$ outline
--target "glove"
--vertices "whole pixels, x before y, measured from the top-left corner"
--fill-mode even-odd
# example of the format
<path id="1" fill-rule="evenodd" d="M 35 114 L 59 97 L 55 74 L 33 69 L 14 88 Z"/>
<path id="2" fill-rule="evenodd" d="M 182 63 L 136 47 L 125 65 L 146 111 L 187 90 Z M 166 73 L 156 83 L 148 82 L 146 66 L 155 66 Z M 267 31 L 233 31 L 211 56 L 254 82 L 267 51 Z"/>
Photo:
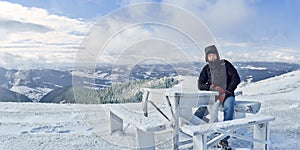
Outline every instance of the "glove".
<path id="1" fill-rule="evenodd" d="M 223 103 L 225 99 L 226 94 L 224 89 L 220 87 L 213 84 L 211 84 L 210 87 L 210 91 L 215 91 L 219 92 L 219 96 L 216 98 L 219 99 L 220 102 Z"/>

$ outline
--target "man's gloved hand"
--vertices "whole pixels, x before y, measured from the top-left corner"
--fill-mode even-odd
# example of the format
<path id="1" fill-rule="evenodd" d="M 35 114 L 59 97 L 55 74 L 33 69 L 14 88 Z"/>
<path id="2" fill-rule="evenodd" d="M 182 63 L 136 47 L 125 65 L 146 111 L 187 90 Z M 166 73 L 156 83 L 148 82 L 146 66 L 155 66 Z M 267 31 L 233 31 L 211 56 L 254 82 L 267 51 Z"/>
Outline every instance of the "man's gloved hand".
<path id="1" fill-rule="evenodd" d="M 215 91 L 219 92 L 219 94 L 218 98 L 221 103 L 223 103 L 225 99 L 226 94 L 224 89 L 220 87 L 213 84 L 211 84 L 210 87 L 210 91 Z"/>

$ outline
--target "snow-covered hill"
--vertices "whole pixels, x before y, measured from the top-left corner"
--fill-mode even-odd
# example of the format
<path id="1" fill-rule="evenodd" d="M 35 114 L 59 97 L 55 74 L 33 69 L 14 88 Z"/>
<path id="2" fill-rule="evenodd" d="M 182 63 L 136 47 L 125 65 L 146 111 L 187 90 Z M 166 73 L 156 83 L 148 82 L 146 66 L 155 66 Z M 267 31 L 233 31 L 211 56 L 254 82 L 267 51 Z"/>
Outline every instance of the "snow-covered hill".
<path id="1" fill-rule="evenodd" d="M 238 89 L 243 91 L 243 96 L 238 96 L 237 99 L 248 99 L 260 101 L 262 103 L 261 110 L 259 113 L 264 114 L 271 115 L 275 116 L 276 120 L 275 122 L 271 123 L 271 134 L 270 138 L 272 142 L 273 149 L 300 149 L 300 111 L 300 71 L 294 71 L 283 75 L 253 83 L 247 85 Z"/>
<path id="2" fill-rule="evenodd" d="M 135 142 L 134 129 L 132 126 L 128 126 L 125 133 L 119 133 L 111 135 L 109 132 L 109 119 L 108 106 L 112 104 L 100 105 L 59 104 L 23 103 L 0 103 L 0 149 L 131 149 Z M 250 83 L 237 89 L 242 90 L 244 94 L 235 98 L 238 100 L 254 100 L 262 103 L 261 109 L 259 113 L 269 115 L 274 115 L 277 120 L 271 123 L 270 128 L 271 149 L 280 149 L 296 150 L 300 149 L 300 91 L 300 71 L 295 71 L 280 76 L 254 83 Z M 186 90 L 196 90 L 196 85 L 197 77 L 188 77 L 182 76 L 177 78 L 182 81 L 177 87 Z M 159 144 L 158 149 L 171 149 L 171 142 Z M 140 104 L 126 104 L 132 107 L 141 108 Z M 249 148 L 246 142 L 239 145 L 245 149 Z M 158 137 L 162 139 L 169 138 L 169 134 Z M 236 139 L 230 139 L 234 142 Z"/>
<path id="3" fill-rule="evenodd" d="M 250 96 L 259 95 L 268 95 L 281 94 L 294 91 L 296 90 L 297 92 L 297 88 L 300 87 L 300 81 L 299 79 L 300 75 L 300 71 L 296 71 L 288 73 L 275 77 L 271 78 L 256 82 L 256 83 L 249 84 L 243 87 L 240 87 L 240 90 L 242 90 L 245 96 L 246 95 L 252 95 Z"/>
<path id="4" fill-rule="evenodd" d="M 17 93 L 21 93 L 31 99 L 31 101 L 37 102 L 39 100 L 46 94 L 50 92 L 51 91 L 53 90 L 49 88 L 42 88 L 38 87 L 34 88 L 31 88 L 27 86 L 21 86 L 15 85 L 17 86 L 12 86 L 10 90 L 15 92 Z"/>

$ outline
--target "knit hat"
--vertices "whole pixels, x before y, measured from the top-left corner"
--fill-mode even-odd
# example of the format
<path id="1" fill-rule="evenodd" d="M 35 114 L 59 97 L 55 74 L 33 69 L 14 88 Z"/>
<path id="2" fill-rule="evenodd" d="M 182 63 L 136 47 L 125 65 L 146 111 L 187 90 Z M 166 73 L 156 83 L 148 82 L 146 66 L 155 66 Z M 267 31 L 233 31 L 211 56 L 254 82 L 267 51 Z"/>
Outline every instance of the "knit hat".
<path id="1" fill-rule="evenodd" d="M 217 59 L 221 59 L 220 58 L 217 48 L 216 49 L 215 45 L 212 45 L 205 48 L 205 59 L 207 63 L 208 61 L 208 55 L 211 54 L 216 54 L 217 55 Z"/>

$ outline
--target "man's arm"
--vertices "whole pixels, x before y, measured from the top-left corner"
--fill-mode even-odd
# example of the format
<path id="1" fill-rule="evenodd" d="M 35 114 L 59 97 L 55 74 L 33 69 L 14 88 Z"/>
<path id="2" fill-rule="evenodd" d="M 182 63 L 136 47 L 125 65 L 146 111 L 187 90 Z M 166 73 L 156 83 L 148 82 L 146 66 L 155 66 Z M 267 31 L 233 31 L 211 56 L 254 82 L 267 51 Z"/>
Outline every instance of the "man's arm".
<path id="1" fill-rule="evenodd" d="M 228 91 L 231 92 L 231 95 L 234 95 L 234 91 L 237 87 L 237 86 L 241 81 L 238 73 L 234 66 L 229 62 L 228 65 L 228 73 L 230 78 L 230 82 L 227 88 Z"/>
<path id="2" fill-rule="evenodd" d="M 198 81 L 198 89 L 201 90 L 206 90 L 208 91 L 210 87 L 208 76 L 207 68 L 208 66 L 207 64 L 202 70 L 199 76 Z"/>

